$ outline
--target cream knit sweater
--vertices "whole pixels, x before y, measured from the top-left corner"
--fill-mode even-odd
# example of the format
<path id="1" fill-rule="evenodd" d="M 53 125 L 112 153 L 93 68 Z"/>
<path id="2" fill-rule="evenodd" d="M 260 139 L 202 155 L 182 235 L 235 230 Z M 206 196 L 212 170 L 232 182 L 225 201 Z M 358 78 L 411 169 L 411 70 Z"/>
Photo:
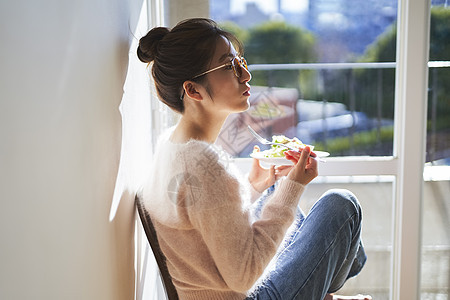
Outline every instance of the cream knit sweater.
<path id="1" fill-rule="evenodd" d="M 258 220 L 252 220 L 251 201 L 258 196 L 257 192 L 252 190 L 248 181 L 243 179 L 218 147 L 201 141 L 192 140 L 184 144 L 175 144 L 168 140 L 171 131 L 167 131 L 158 142 L 149 178 L 142 192 L 145 205 L 153 221 L 161 248 L 167 259 L 168 268 L 181 300 L 200 299 L 237 299 L 242 300 L 274 256 L 288 228 L 293 221 L 300 196 L 304 189 L 303 185 L 285 178 L 279 183 L 276 191 L 270 196 Z"/>

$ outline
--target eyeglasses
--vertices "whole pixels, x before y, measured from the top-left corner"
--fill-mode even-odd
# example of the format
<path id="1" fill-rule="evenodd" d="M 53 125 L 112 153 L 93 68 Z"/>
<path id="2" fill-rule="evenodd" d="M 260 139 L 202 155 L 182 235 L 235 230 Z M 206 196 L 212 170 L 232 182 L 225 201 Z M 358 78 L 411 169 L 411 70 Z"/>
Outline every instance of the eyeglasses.
<path id="1" fill-rule="evenodd" d="M 242 75 L 243 69 L 248 70 L 248 66 L 246 61 L 244 57 L 235 56 L 230 62 L 224 64 L 214 68 L 206 71 L 200 74 L 193 77 L 192 79 L 194 79 L 204 75 L 227 66 L 231 66 L 233 70 L 236 77 L 240 78 Z"/>
<path id="2" fill-rule="evenodd" d="M 231 66 L 236 77 L 239 78 L 242 76 L 243 72 L 243 68 L 248 71 L 248 66 L 246 61 L 244 57 L 235 56 L 230 62 L 224 64 L 214 68 L 206 71 L 200 74 L 193 77 L 191 78 L 194 79 L 227 66 Z M 185 92 L 183 88 L 180 98 L 180 100 L 183 100 Z"/>

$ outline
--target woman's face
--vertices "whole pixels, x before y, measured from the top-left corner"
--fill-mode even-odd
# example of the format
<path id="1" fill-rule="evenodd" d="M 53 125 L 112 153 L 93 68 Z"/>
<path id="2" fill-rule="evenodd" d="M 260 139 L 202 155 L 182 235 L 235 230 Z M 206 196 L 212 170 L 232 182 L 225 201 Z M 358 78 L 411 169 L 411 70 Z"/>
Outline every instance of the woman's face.
<path id="1" fill-rule="evenodd" d="M 211 98 L 211 101 L 207 101 L 212 107 L 212 109 L 230 113 L 246 111 L 249 107 L 250 87 L 248 83 L 251 79 L 251 75 L 248 70 L 235 64 L 237 68 L 241 68 L 242 74 L 239 78 L 236 76 L 231 66 L 229 65 L 206 74 L 207 78 L 207 89 Z M 210 69 L 220 66 L 229 62 L 238 54 L 231 43 L 227 39 L 222 37 L 218 42 L 213 58 L 210 65 Z"/>

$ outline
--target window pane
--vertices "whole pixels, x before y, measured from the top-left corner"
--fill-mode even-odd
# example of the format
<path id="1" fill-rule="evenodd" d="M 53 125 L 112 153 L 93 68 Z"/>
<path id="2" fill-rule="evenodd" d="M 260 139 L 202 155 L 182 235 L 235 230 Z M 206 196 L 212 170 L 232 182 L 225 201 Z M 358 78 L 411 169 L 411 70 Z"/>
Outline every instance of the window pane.
<path id="1" fill-rule="evenodd" d="M 250 124 L 261 134 L 270 139 L 272 135 L 282 134 L 291 138 L 295 136 L 305 143 L 315 145 L 315 149 L 328 151 L 334 156 L 363 155 L 392 156 L 393 142 L 394 90 L 395 80 L 395 61 L 397 0 L 369 1 L 337 1 L 323 0 L 309 1 L 288 0 L 270 1 L 210 0 L 210 16 L 225 28 L 235 33 L 244 42 L 245 52 L 253 77 L 251 82 L 252 88 L 250 100 L 252 107 L 248 112 L 230 118 L 225 125 L 218 142 L 236 157 L 248 157 L 256 142 L 247 131 L 246 125 Z"/>
<path id="2" fill-rule="evenodd" d="M 437 3 L 432 6 L 431 12 L 430 33 L 430 54 L 428 109 L 427 144 L 427 162 L 433 162 L 434 165 L 449 165 L 450 161 L 450 69 L 450 9 L 445 5 L 439 5 L 441 1 L 432 1 Z"/>
<path id="3" fill-rule="evenodd" d="M 430 31 L 430 54 L 429 77 L 428 111 L 426 157 L 423 210 L 422 233 L 421 299 L 450 299 L 450 196 L 450 117 L 450 63 L 450 10 L 445 1 L 432 1 Z"/>
<path id="4" fill-rule="evenodd" d="M 248 157 L 257 143 L 247 129 L 248 124 L 267 138 L 277 134 L 283 134 L 291 138 L 295 136 L 305 143 L 313 144 L 317 150 L 329 151 L 332 156 L 365 155 L 392 155 L 394 104 L 397 1 L 331 1 L 319 0 L 306 2 L 300 1 L 263 1 L 238 1 L 210 0 L 211 17 L 238 36 L 244 43 L 245 55 L 252 73 L 251 107 L 247 112 L 229 116 L 217 141 L 231 154 L 237 157 Z M 374 299 L 389 299 L 391 283 L 391 270 L 393 219 L 393 177 L 379 176 L 375 178 L 320 178 L 309 185 L 301 200 L 301 205 L 306 213 L 322 193 L 331 188 L 347 188 L 358 196 L 364 211 L 364 223 L 362 235 L 369 259 L 361 274 L 347 282 L 338 293 L 349 295 L 361 293 L 372 295 Z M 260 144 L 261 149 L 268 149 Z"/>
<path id="5" fill-rule="evenodd" d="M 447 179 L 446 181 L 429 181 L 425 182 L 424 191 L 423 215 L 422 240 L 422 256 L 421 279 L 421 287 L 422 299 L 449 299 L 450 291 L 450 236 L 449 232 L 450 224 L 450 201 L 449 197 L 450 189 L 450 184 Z"/>

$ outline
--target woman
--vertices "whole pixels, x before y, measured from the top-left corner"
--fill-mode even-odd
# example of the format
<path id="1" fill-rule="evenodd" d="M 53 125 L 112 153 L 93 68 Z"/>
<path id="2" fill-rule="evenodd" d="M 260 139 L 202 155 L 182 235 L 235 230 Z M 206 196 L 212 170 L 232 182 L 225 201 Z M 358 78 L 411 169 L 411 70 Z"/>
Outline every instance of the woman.
<path id="1" fill-rule="evenodd" d="M 241 54 L 243 49 L 233 35 L 218 28 L 213 21 L 206 19 L 190 19 L 180 23 L 171 30 L 162 27 L 154 28 L 141 39 L 137 52 L 140 60 L 152 64 L 152 73 L 159 99 L 181 115 L 178 124 L 160 137 L 155 152 L 155 156 L 148 182 L 141 193 L 153 221 L 161 248 L 167 259 L 167 265 L 180 299 L 301 299 L 323 299 L 326 295 L 339 289 L 347 279 L 360 271 L 365 261 L 365 255 L 360 242 L 361 210 L 356 198 L 349 191 L 330 191 L 322 197 L 305 217 L 298 208 L 299 199 L 306 185 L 319 174 L 314 154 L 307 146 L 302 152 L 286 151 L 286 157 L 294 163 L 293 167 L 263 169 L 256 159 L 247 178 L 242 178 L 238 172 L 223 159 L 224 153 L 214 143 L 228 115 L 248 110 L 251 75 Z M 263 197 L 256 201 L 266 189 L 275 185 Z"/>

